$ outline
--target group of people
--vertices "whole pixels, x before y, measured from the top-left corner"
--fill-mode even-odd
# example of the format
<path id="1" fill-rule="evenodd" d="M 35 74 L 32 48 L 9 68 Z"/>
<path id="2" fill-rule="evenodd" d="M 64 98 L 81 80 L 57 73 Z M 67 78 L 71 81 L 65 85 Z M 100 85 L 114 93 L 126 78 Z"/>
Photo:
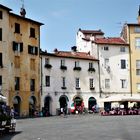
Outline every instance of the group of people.
<path id="1" fill-rule="evenodd" d="M 116 107 L 117 108 L 113 108 L 109 109 L 108 107 L 108 109 L 106 108 L 103 112 L 102 110 L 101 115 L 140 115 L 140 108 L 138 107 L 128 107 L 124 108 Z"/>
<path id="2" fill-rule="evenodd" d="M 6 119 L 10 118 L 8 119 L 13 118 L 15 117 L 15 112 L 13 107 L 11 107 L 11 108 L 4 103 L 1 103 L 0 106 L 0 118 L 5 119 Z"/>

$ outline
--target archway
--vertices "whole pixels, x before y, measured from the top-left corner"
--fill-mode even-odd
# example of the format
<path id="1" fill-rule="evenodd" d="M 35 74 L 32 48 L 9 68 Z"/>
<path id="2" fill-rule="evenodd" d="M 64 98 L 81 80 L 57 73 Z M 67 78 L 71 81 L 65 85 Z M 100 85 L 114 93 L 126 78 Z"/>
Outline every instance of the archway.
<path id="1" fill-rule="evenodd" d="M 95 97 L 94 99 L 94 97 L 90 97 L 88 101 L 88 109 L 91 110 L 93 109 L 91 108 L 97 104 Z"/>
<path id="2" fill-rule="evenodd" d="M 36 105 L 36 97 L 32 96 L 29 98 L 29 116 L 31 116 L 31 117 L 35 115 Z"/>
<path id="3" fill-rule="evenodd" d="M 44 116 L 50 116 L 51 114 L 51 102 L 52 100 L 50 96 L 46 96 L 48 97 L 45 97 L 44 102 L 43 115 Z"/>
<path id="4" fill-rule="evenodd" d="M 15 112 L 15 116 L 20 116 L 20 110 L 21 102 L 21 98 L 19 96 L 15 96 L 13 100 L 13 106 L 16 113 Z"/>
<path id="5" fill-rule="evenodd" d="M 67 96 L 65 95 L 61 95 L 59 99 L 60 104 L 60 108 L 63 108 L 67 106 L 67 102 L 69 101 Z"/>
<path id="6" fill-rule="evenodd" d="M 83 101 L 83 100 L 80 96 L 76 96 L 74 99 L 74 102 L 75 106 L 81 106 Z"/>

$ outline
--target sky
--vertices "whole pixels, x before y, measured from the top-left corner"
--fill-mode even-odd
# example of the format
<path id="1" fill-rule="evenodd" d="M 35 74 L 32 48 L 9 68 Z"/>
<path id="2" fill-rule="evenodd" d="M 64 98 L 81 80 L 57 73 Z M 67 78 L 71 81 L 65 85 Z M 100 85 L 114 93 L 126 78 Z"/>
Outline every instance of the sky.
<path id="1" fill-rule="evenodd" d="M 76 34 L 79 28 L 86 30 L 97 30 L 101 29 L 105 33 L 105 37 L 115 37 L 119 36 L 122 27 L 125 22 L 130 23 L 137 23 L 138 9 L 140 4 L 140 0 L 0 0 L 0 4 L 8 7 L 13 10 L 14 14 L 19 14 L 23 2 L 24 2 L 24 6 L 26 10 L 26 17 L 40 22 L 45 24 L 41 28 L 41 34 L 40 39 L 41 46 L 40 46 L 42 50 L 46 50 L 51 53 L 56 48 L 62 51 L 70 51 L 71 47 L 76 45 Z"/>

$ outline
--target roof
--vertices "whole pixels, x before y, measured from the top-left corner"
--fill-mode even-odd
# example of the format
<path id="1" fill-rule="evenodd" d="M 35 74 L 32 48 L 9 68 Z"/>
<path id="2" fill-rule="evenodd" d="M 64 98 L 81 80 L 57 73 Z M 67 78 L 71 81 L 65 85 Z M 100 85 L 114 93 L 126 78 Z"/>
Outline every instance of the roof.
<path id="1" fill-rule="evenodd" d="M 0 8 L 10 11 L 11 11 L 13 10 L 5 6 L 0 4 Z"/>
<path id="2" fill-rule="evenodd" d="M 79 32 L 80 30 L 83 34 L 87 34 L 100 35 L 105 35 L 103 34 L 105 33 L 100 30 L 85 30 L 79 29 Z"/>
<path id="3" fill-rule="evenodd" d="M 10 15 L 15 16 L 24 20 L 25 20 L 35 23 L 39 25 L 45 25 L 42 23 L 37 21 L 24 17 L 23 17 L 20 15 L 14 14 L 16 13 L 13 13 L 9 12 L 13 10 L 5 6 L 0 4 L 0 8 L 8 10 Z"/>
<path id="4" fill-rule="evenodd" d="M 140 26 L 140 24 L 136 23 L 130 23 L 126 25 L 130 26 Z"/>
<path id="5" fill-rule="evenodd" d="M 113 37 L 109 38 L 95 38 L 95 41 L 93 41 L 97 44 L 102 44 L 115 45 L 124 45 L 128 46 L 128 45 L 122 38 L 118 37 Z"/>
<path id="6" fill-rule="evenodd" d="M 48 56 L 61 57 L 68 58 L 79 59 L 90 60 L 94 61 L 98 61 L 99 60 L 94 57 L 90 55 L 88 54 L 90 53 L 81 52 L 77 52 L 63 51 L 58 51 L 54 53 L 41 52 L 41 53 L 39 54 Z"/>
<path id="7" fill-rule="evenodd" d="M 42 23 L 37 21 L 24 17 L 21 16 L 13 13 L 9 13 L 10 15 L 15 16 L 24 20 L 26 20 L 40 25 L 45 25 Z"/>

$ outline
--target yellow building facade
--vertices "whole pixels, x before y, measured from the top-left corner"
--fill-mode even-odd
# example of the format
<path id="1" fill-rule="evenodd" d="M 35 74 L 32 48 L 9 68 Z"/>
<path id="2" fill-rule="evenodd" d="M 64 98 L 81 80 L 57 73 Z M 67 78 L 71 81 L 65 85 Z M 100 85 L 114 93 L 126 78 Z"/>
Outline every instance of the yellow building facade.
<path id="1" fill-rule="evenodd" d="M 11 9 L 8 8 L 2 5 L 0 5 L 0 12 L 2 16 L 0 24 L 0 28 L 3 32 L 1 34 L 2 38 L 0 42 L 0 52 L 2 55 L 2 63 L 3 67 L 0 68 L 0 75 L 2 78 L 1 86 L 2 88 L 1 92 L 7 97 L 7 103 L 10 107 L 14 107 L 14 108 L 18 115 L 23 116 L 31 115 L 33 114 L 35 110 L 40 108 L 40 60 L 39 56 L 40 44 L 40 26 L 44 24 L 25 17 L 26 12 L 22 10 L 26 10 L 25 9 L 21 9 L 21 15 L 17 15 L 11 12 Z"/>
<path id="2" fill-rule="evenodd" d="M 130 46 L 130 78 L 131 84 L 130 82 L 131 88 L 130 86 L 131 92 L 131 96 L 138 94 L 140 94 L 140 10 L 139 8 L 138 15 L 138 23 L 132 24 L 134 23 L 129 24 L 125 24 L 122 31 L 122 36 Z"/>

